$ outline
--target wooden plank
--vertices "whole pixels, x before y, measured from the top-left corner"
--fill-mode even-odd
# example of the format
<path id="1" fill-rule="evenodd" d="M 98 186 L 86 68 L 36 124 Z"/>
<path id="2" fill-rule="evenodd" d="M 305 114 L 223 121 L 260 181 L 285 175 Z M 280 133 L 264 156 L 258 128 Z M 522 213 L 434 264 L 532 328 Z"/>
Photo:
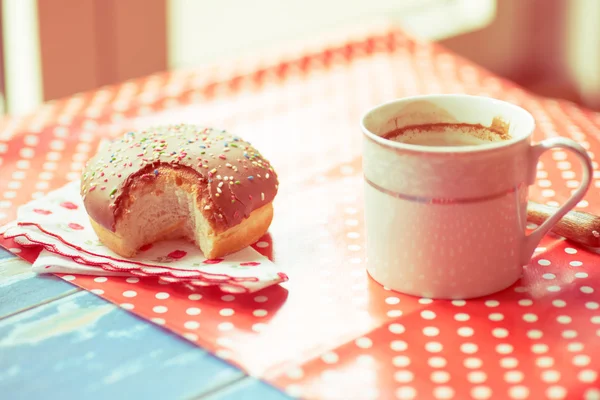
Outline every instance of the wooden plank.
<path id="1" fill-rule="evenodd" d="M 4 398 L 35 399 L 49 397 L 67 399 L 148 398 L 185 398 L 196 397 L 241 378 L 243 373 L 192 344 L 170 333 L 156 325 L 144 321 L 88 292 L 81 292 L 66 298 L 47 304 L 0 321 L 0 392 Z"/>
<path id="2" fill-rule="evenodd" d="M 0 319 L 47 302 L 78 292 L 80 289 L 62 280 L 50 275 L 44 276 L 38 276 L 31 272 L 31 264 L 16 257 L 9 257 L 0 260 Z M 6 250 L 1 250 L 0 257 L 7 254 Z"/>
<path id="3" fill-rule="evenodd" d="M 257 399 L 264 400 L 286 400 L 293 399 L 283 392 L 264 382 L 253 378 L 247 377 L 219 391 L 203 396 L 199 397 L 199 399 L 206 400 L 253 400 Z"/>
<path id="4" fill-rule="evenodd" d="M 0 246 L 0 260 L 2 260 L 16 257 L 14 254 Z M 0 271 L 0 275 L 1 277 L 1 273 Z"/>

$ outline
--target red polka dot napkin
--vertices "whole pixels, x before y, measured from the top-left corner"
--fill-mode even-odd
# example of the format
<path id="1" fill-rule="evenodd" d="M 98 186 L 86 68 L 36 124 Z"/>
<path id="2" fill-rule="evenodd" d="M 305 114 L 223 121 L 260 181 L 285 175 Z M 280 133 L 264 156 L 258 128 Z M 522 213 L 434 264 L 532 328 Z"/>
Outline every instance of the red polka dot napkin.
<path id="1" fill-rule="evenodd" d="M 481 299 L 445 301 L 411 297 L 389 291 L 372 281 L 365 272 L 361 161 L 361 136 L 358 124 L 360 114 L 373 105 L 401 96 L 431 93 L 467 93 L 495 97 L 518 104 L 533 113 L 538 126 L 533 140 L 557 136 L 571 137 L 587 149 L 593 158 L 600 150 L 600 116 L 570 103 L 537 97 L 434 45 L 416 41 L 395 30 L 356 34 L 267 64 L 228 64 L 215 69 L 157 75 L 48 106 L 32 119 L 30 130 L 12 131 L 4 147 L 2 176 L 11 177 L 0 183 L 0 208 L 6 217 L 13 207 L 65 184 L 64 175 L 74 179 L 102 136 L 125 129 L 163 122 L 203 123 L 226 128 L 249 140 L 267 156 L 279 174 L 281 190 L 274 203 L 275 217 L 268 234 L 253 249 L 272 260 L 291 280 L 250 294 L 231 294 L 214 287 L 195 290 L 154 278 L 67 274 L 63 278 L 187 339 L 295 396 L 308 399 L 599 399 L 600 338 L 600 259 L 594 250 L 579 248 L 551 234 L 541 243 L 519 282 L 502 292 Z M 533 200 L 551 205 L 563 203 L 578 184 L 580 168 L 568 151 L 556 151 L 543 155 L 530 194 Z M 600 214 L 600 172 L 595 171 L 594 186 L 577 208 Z M 6 241 L 2 244 L 33 262 L 37 250 Z M 20 154 L 23 145 L 32 150 Z M 27 177 L 33 184 L 21 185 Z"/>
<path id="2" fill-rule="evenodd" d="M 52 192 L 19 208 L 17 220 L 4 229 L 4 237 L 22 246 L 37 246 L 44 249 L 33 263 L 33 270 L 38 273 L 53 273 L 86 274 L 98 276 L 109 275 L 120 275 L 140 277 L 157 277 L 164 282 L 181 284 L 190 287 L 203 287 L 215 285 L 225 292 L 237 293 L 254 292 L 287 280 L 287 276 L 270 261 L 251 248 L 247 248 L 223 258 L 207 260 L 195 245 L 182 240 L 171 240 L 145 246 L 136 257 L 129 259 L 122 258 L 103 245 L 98 239 L 90 224 L 79 193 L 79 182 L 73 182 L 58 190 Z"/>

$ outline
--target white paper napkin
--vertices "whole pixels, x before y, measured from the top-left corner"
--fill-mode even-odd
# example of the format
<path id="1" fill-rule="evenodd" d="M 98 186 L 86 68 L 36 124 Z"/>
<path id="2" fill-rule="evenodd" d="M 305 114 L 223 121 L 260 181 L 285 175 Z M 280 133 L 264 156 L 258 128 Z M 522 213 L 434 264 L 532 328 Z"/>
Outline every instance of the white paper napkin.
<path id="1" fill-rule="evenodd" d="M 183 240 L 174 240 L 155 243 L 131 259 L 124 258 L 114 253 L 100 242 L 91 226 L 79 193 L 79 182 L 73 182 L 39 199 L 26 204 L 19 208 L 17 219 L 0 230 L 6 238 L 12 238 L 18 244 L 24 246 L 40 246 L 44 249 L 33 265 L 33 270 L 39 273 L 61 273 L 94 275 L 98 276 L 119 275 L 145 277 L 156 276 L 165 281 L 184 284 L 188 286 L 207 286 L 218 285 L 222 290 L 230 292 L 252 292 L 286 281 L 288 277 L 269 260 L 250 247 L 220 259 L 208 260 L 195 245 Z"/>

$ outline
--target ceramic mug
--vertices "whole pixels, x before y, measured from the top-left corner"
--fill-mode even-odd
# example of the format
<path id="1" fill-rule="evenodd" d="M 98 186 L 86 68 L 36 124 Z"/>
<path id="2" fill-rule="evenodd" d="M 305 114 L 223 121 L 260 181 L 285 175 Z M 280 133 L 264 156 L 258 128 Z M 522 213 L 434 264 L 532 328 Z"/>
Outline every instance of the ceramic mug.
<path id="1" fill-rule="evenodd" d="M 391 289 L 403 293 L 437 299 L 464 299 L 488 295 L 509 287 L 517 281 L 541 239 L 553 225 L 583 198 L 590 184 L 592 163 L 585 149 L 572 140 L 561 138 L 548 139 L 536 144 L 530 143 L 536 122 L 531 114 L 518 106 L 491 98 L 466 95 L 429 95 L 399 99 L 372 108 L 362 118 L 364 175 L 367 270 L 374 280 Z M 532 233 L 526 234 L 526 214 L 528 187 L 535 182 L 538 159 L 544 151 L 559 147 L 573 152 L 583 165 L 581 184 L 568 201 Z M 473 145 L 435 146 L 402 143 L 382 138 L 385 133 L 406 126 L 440 123 L 478 124 L 488 127 L 498 118 L 508 125 L 509 139 Z"/>

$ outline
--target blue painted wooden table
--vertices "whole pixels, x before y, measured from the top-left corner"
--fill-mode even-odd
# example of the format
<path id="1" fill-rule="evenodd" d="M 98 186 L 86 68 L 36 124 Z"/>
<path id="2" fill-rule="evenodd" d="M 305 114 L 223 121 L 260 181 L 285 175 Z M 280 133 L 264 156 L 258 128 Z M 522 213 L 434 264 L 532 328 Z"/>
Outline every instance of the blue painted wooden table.
<path id="1" fill-rule="evenodd" d="M 247 376 L 241 371 L 185 340 L 120 308 L 53 276 L 37 276 L 30 272 L 30 265 L 0 247 L 0 399 L 131 399 L 135 398 L 236 400 L 241 399 L 282 400 L 290 397 L 265 383 Z"/>

